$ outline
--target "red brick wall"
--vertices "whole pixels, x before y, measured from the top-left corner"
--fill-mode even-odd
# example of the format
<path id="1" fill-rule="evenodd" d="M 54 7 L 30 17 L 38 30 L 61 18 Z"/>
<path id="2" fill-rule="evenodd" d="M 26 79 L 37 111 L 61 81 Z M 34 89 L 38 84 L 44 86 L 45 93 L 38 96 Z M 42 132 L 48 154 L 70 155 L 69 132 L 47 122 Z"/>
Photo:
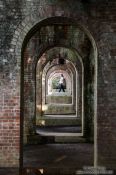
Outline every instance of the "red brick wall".
<path id="1" fill-rule="evenodd" d="M 9 89 L 8 84 L 6 88 L 5 86 L 5 89 L 2 89 L 2 93 L 1 95 L 0 104 L 2 104 L 0 115 L 0 166 L 6 167 L 7 166 L 17 166 L 17 165 L 19 162 L 19 150 L 20 132 L 20 108 L 19 104 L 20 100 L 19 93 L 18 95 L 14 94 L 11 94 L 11 91 L 13 91 Z"/>
<path id="2" fill-rule="evenodd" d="M 115 83 L 115 65 L 116 53 L 115 49 L 116 43 L 116 1 L 114 0 L 99 0 L 89 1 L 86 4 L 85 1 L 74 1 L 72 4 L 72 1 L 65 2 L 48 5 L 40 5 L 38 0 L 28 2 L 24 1 L 24 3 L 17 1 L 12 2 L 12 6 L 10 1 L 7 0 L 1 3 L 1 18 L 0 23 L 2 24 L 0 30 L 1 37 L 0 44 L 0 111 L 0 166 L 18 166 L 19 160 L 19 145 L 20 137 L 19 139 L 20 125 L 20 95 L 19 97 L 20 89 L 20 67 L 21 57 L 17 62 L 17 51 L 18 45 L 20 41 L 23 36 L 21 32 L 19 37 L 18 34 L 19 30 L 24 31 L 25 35 L 27 34 L 25 25 L 20 23 L 28 16 L 30 21 L 39 21 L 40 16 L 46 18 L 50 16 L 60 15 L 74 18 L 73 17 L 83 25 L 85 25 L 91 32 L 97 44 L 99 57 L 98 58 L 98 161 L 99 165 L 104 165 L 108 167 L 115 167 L 116 163 L 116 153 L 115 149 L 116 141 L 116 119 L 115 115 L 116 113 L 115 108 L 116 100 L 115 98 L 116 94 Z M 12 72 L 14 77 L 17 80 L 14 84 L 9 77 Z M 17 30 L 18 24 L 21 24 L 19 28 Z M 9 50 L 13 47 L 13 51 Z M 11 43 L 13 37 L 15 38 Z M 38 14 L 40 15 L 38 18 Z"/>

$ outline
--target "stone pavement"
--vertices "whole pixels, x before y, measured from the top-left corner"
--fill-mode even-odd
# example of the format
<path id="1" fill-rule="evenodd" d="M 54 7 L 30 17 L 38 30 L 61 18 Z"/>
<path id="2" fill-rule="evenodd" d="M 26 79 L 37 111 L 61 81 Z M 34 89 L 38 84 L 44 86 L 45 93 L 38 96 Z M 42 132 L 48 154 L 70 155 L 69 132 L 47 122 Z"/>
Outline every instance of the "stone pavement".
<path id="1" fill-rule="evenodd" d="M 93 144 L 83 143 L 77 143 L 75 144 L 49 144 L 33 145 L 29 145 L 24 147 L 24 167 L 28 167 L 43 168 L 50 168 L 65 169 L 69 168 L 70 169 L 79 169 L 83 167 L 84 166 L 92 166 L 93 164 Z"/>
<path id="2" fill-rule="evenodd" d="M 0 168 L 0 175 L 19 175 L 19 168 Z"/>

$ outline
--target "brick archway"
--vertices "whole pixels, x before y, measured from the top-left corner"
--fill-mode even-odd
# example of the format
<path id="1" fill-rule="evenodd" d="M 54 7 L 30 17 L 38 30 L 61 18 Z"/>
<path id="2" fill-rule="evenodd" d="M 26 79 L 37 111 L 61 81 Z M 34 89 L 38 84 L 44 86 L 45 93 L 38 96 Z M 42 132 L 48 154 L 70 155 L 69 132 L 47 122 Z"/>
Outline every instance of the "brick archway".
<path id="1" fill-rule="evenodd" d="M 20 26 L 15 32 L 15 35 L 13 39 L 11 44 L 13 45 L 11 46 L 15 45 L 16 43 L 16 47 L 14 50 L 13 46 L 11 49 L 13 52 L 15 49 L 15 56 L 17 60 L 17 61 L 20 65 L 21 55 L 21 50 L 24 49 L 25 45 L 25 43 L 29 40 L 27 39 L 31 34 L 26 35 L 28 34 L 26 33 L 30 33 L 30 29 L 35 27 L 32 26 L 34 26 L 41 23 L 41 19 L 40 22 L 40 23 L 39 22 L 38 20 L 32 21 L 28 26 L 28 20 L 24 20 L 22 24 L 22 28 L 20 30 Z M 96 167 L 97 163 L 97 150 L 96 152 L 97 144 L 97 125 L 96 127 L 97 123 L 97 49 L 96 44 L 92 36 L 88 30 L 83 27 L 80 24 L 79 27 L 81 26 L 81 29 L 86 33 L 90 40 L 92 44 L 94 50 L 94 54 L 95 64 L 96 65 L 95 70 L 95 76 L 94 93 L 94 97 L 95 101 L 94 108 L 94 125 L 95 123 L 94 130 L 94 135 L 95 133 L 94 142 L 95 147 L 94 158 L 94 164 Z M 23 110 L 23 105 L 21 105 L 21 110 L 22 112 Z M 20 40 L 19 37 L 21 34 L 22 38 Z M 21 118 L 23 116 L 21 111 Z M 71 18 L 69 21 L 73 21 Z M 21 144 L 22 146 L 22 142 L 21 140 Z M 66 19 L 68 20 L 67 16 Z M 23 100 L 22 98 L 21 102 Z M 21 121 L 22 123 L 22 118 Z M 22 29 L 23 27 L 23 31 Z M 51 18 L 52 20 L 52 17 Z"/>

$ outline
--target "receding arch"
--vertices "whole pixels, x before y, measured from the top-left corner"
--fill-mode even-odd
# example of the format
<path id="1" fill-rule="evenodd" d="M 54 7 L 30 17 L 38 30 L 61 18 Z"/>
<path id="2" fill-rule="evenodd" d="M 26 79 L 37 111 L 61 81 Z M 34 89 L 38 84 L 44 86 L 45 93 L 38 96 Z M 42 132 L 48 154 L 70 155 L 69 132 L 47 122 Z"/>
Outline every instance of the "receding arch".
<path id="1" fill-rule="evenodd" d="M 82 121 L 82 134 L 79 135 L 82 136 L 84 132 L 84 127 L 83 125 L 84 121 L 83 123 L 84 117 L 84 105 L 83 107 L 84 103 L 83 103 L 84 101 L 83 96 L 84 92 L 84 88 L 83 87 L 81 91 L 81 87 L 85 86 L 84 85 L 83 79 L 85 78 L 83 77 L 84 67 L 81 59 L 82 58 L 78 59 L 78 54 L 76 54 L 77 53 L 76 50 L 74 49 L 70 48 L 71 49 L 67 49 L 70 50 L 72 49 L 72 52 L 74 52 L 74 50 L 75 50 L 75 54 L 76 58 L 77 62 L 77 66 L 73 64 L 75 63 L 71 62 L 70 58 L 69 61 L 71 65 L 72 63 L 73 68 L 72 69 L 73 72 L 75 69 L 76 74 L 76 78 L 77 77 L 75 81 L 78 82 L 79 82 L 80 86 L 80 88 L 77 88 L 77 84 L 76 82 L 76 94 L 77 94 L 77 89 L 80 91 L 80 96 L 81 97 L 77 98 L 77 95 L 76 96 L 76 116 L 80 117 Z M 41 104 L 38 105 L 37 111 L 41 111 L 42 109 L 42 97 L 40 97 L 41 95 L 37 96 L 36 97 L 36 98 L 40 98 L 40 100 L 41 98 L 40 103 L 39 100 L 37 101 Z M 41 69 L 40 72 L 41 70 L 41 76 L 45 65 L 45 63 L 43 67 L 41 67 L 41 63 L 40 62 L 41 56 L 38 62 L 39 63 L 38 65 L 40 65 L 40 68 L 38 66 L 38 69 Z M 43 51 L 44 53 L 45 54 L 47 53 L 44 51 L 49 51 L 49 47 L 48 46 L 47 50 Z M 63 45 L 63 49 L 64 47 L 65 49 L 68 47 Z M 37 89 L 37 94 L 39 94 L 38 87 Z M 55 47 L 51 48 L 50 46 L 50 50 L 51 50 Z M 50 61 L 48 60 L 47 60 L 46 64 Z M 36 72 L 37 70 L 37 66 L 36 67 Z M 41 84 L 41 81 L 38 83 Z M 42 92 L 40 93 L 43 93 L 43 89 Z M 38 85 L 36 86 L 37 88 L 38 86 Z M 60 47 L 62 48 L 61 45 Z M 39 76 L 38 78 L 40 79 Z M 39 58 L 38 56 L 37 58 Z M 77 70 L 78 68 L 78 72 Z M 41 87 L 40 88 L 41 90 Z M 41 115 L 41 112 L 40 113 Z"/>
<path id="2" fill-rule="evenodd" d="M 75 70 L 76 74 L 77 77 L 75 81 L 76 81 L 76 92 L 75 94 L 77 94 L 76 97 L 76 116 L 80 116 L 80 117 L 82 121 L 82 134 L 80 134 L 80 136 L 84 135 L 84 67 L 82 59 L 78 54 L 74 48 L 70 48 L 70 49 L 69 48 L 66 44 L 66 46 L 64 45 L 58 46 L 60 45 L 56 46 L 56 44 L 52 49 L 50 45 L 50 49 L 49 47 L 46 48 L 48 49 L 43 51 L 45 55 L 46 51 L 49 51 L 49 49 L 52 50 L 54 48 L 59 47 L 63 48 L 62 47 L 68 50 L 70 50 L 72 51 L 70 52 L 74 52 L 75 56 L 76 56 L 77 64 L 76 66 L 75 63 L 71 62 L 71 59 L 68 59 L 70 63 L 71 65 L 72 63 L 73 69 L 72 71 Z M 78 81 L 80 85 L 79 86 L 81 87 L 77 88 L 77 83 Z M 80 96 L 79 98 L 78 95 L 79 97 L 79 92 L 77 92 L 79 90 L 81 95 Z M 39 106 L 41 106 L 40 109 L 41 111 L 42 109 L 42 105 Z M 36 69 L 37 71 L 37 67 L 36 65 Z M 49 62 L 49 60 L 46 61 Z M 42 101 L 39 102 L 42 103 Z M 39 62 L 40 64 L 40 59 Z M 42 69 L 41 72 L 43 71 Z M 38 90 L 37 93 L 38 95 Z M 40 99 L 40 94 L 39 97 Z M 37 58 L 39 58 L 38 56 Z M 41 82 L 40 83 L 41 85 Z"/>
<path id="3" fill-rule="evenodd" d="M 97 49 L 95 41 L 92 36 L 90 32 L 85 28 L 81 26 L 81 28 L 87 35 L 90 40 L 93 47 L 94 53 L 95 66 L 94 77 L 95 75 L 94 80 L 94 148 L 95 146 L 94 153 L 94 166 L 98 165 L 97 164 L 97 154 L 96 150 L 97 146 L 97 126 L 96 128 L 97 122 Z M 45 23 L 50 20 L 53 20 L 52 22 L 53 24 L 54 19 L 56 22 L 56 18 L 58 21 L 60 18 L 60 23 L 62 20 L 62 24 L 65 19 L 68 24 L 68 22 L 72 24 L 71 25 L 75 24 L 75 21 L 73 19 L 69 19 L 64 17 L 53 17 L 54 18 L 49 18 L 44 21 L 42 21 L 36 25 L 36 26 L 31 29 L 25 37 L 24 41 L 22 45 L 22 61 L 21 66 L 22 64 L 22 71 L 21 69 L 22 76 L 24 73 L 23 67 L 24 65 L 24 59 L 23 61 L 24 55 L 24 51 L 27 43 L 31 37 L 35 32 L 35 28 L 36 30 L 37 26 L 40 26 L 44 24 L 45 21 Z M 40 56 L 43 52 L 43 50 L 47 50 L 46 49 L 51 47 L 51 49 L 54 45 L 50 44 L 52 45 L 50 46 L 51 45 L 45 46 L 42 48 L 41 49 L 39 53 L 41 54 L 39 54 Z M 21 104 L 22 102 L 21 108 L 21 117 L 23 117 L 23 109 L 24 109 L 22 101 L 23 101 L 23 95 L 21 97 Z M 22 84 L 21 91 L 21 95 L 22 93 L 23 94 L 24 78 L 25 77 L 22 77 L 21 84 Z M 63 20 L 61 19 L 63 18 Z M 22 120 L 21 122 L 23 122 Z"/>

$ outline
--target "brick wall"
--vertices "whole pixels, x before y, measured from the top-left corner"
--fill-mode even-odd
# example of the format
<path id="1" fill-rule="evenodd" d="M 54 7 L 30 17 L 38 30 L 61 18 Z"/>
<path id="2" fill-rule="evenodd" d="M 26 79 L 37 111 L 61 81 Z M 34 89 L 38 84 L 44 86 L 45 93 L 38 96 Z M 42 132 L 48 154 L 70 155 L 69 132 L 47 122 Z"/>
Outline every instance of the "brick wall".
<path id="1" fill-rule="evenodd" d="M 30 29 L 37 23 L 41 20 L 48 17 L 55 16 L 65 16 L 74 18 L 78 22 L 85 26 L 92 34 L 97 44 L 98 48 L 98 116 L 98 164 L 103 165 L 114 168 L 116 163 L 116 153 L 115 149 L 116 141 L 116 133 L 115 126 L 116 120 L 115 113 L 116 115 L 115 106 L 116 101 L 115 96 L 116 96 L 115 79 L 115 66 L 116 52 L 115 48 L 116 44 L 116 25 L 115 21 L 116 17 L 116 0 L 109 0 L 99 0 L 83 1 L 79 0 L 75 2 L 69 0 L 65 1 L 57 1 L 57 0 L 53 2 L 49 0 L 42 1 L 38 0 L 28 1 L 29 0 L 19 1 L 11 1 L 7 0 L 5 1 L 0 1 L 0 23 L 2 24 L 0 28 L 0 77 L 0 122 L 0 166 L 19 166 L 19 145 L 20 137 L 19 139 L 20 128 L 20 74 L 21 52 L 22 43 L 24 38 Z"/>
<path id="2" fill-rule="evenodd" d="M 20 104 L 19 106 L 20 99 L 19 94 L 16 94 L 16 90 L 12 82 L 10 85 L 10 87 L 6 81 L 4 89 L 2 85 L 2 91 L 0 94 L 0 105 L 1 103 L 0 110 L 1 110 L 0 115 L 0 163 L 1 161 L 0 165 L 4 167 L 5 166 L 17 166 L 17 165 L 19 161 L 19 152 L 20 130 L 20 117 L 19 119 L 20 111 Z"/>

